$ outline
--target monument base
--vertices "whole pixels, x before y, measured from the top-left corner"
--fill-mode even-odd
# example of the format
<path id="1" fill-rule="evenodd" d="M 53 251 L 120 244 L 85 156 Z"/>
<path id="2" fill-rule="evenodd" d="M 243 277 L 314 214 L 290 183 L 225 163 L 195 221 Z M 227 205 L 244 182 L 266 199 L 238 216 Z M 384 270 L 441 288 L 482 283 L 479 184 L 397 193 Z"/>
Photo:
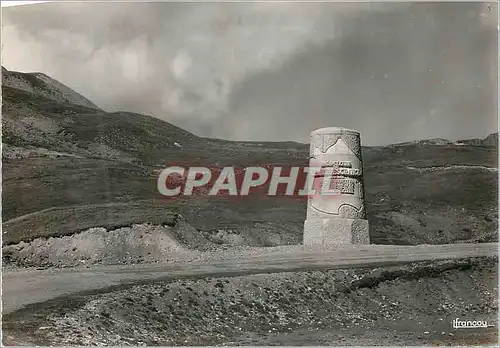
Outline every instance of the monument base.
<path id="1" fill-rule="evenodd" d="M 303 245 L 334 245 L 357 244 L 370 244 L 368 220 L 362 219 L 336 218 L 326 218 L 322 219 L 309 219 L 305 221 L 304 226 Z"/>

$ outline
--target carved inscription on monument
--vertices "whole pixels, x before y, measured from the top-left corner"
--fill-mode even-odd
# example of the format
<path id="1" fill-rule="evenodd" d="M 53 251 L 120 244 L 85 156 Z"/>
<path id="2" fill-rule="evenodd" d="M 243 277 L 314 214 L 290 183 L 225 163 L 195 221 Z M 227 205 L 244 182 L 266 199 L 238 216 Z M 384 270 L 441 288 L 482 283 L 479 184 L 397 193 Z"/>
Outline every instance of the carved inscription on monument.
<path id="1" fill-rule="evenodd" d="M 351 180 L 333 177 L 331 181 L 330 182 L 330 186 L 329 190 L 334 192 L 338 194 L 354 194 L 355 192 L 355 182 Z"/>
<path id="2" fill-rule="evenodd" d="M 349 176 L 357 176 L 361 174 L 358 169 L 352 169 L 353 164 L 349 161 L 333 161 L 331 167 L 324 168 L 317 176 L 321 184 L 320 187 L 316 187 L 321 189 L 321 193 L 326 195 L 343 194 L 354 195 L 356 187 L 356 180 L 350 179 Z"/>

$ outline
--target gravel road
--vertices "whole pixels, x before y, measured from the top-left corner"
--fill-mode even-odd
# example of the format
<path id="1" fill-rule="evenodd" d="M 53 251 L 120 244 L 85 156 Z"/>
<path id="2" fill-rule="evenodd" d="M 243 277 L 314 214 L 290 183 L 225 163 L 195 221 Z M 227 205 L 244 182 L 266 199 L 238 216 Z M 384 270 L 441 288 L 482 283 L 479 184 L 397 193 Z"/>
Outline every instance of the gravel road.
<path id="1" fill-rule="evenodd" d="M 206 252 L 173 262 L 152 265 L 148 264 L 129 266 L 106 266 L 82 267 L 67 269 L 18 269 L 4 270 L 2 277 L 3 285 L 2 305 L 4 314 L 12 312 L 30 304 L 39 303 L 62 296 L 93 290 L 97 290 L 128 283 L 133 284 L 147 281 L 178 278 L 195 278 L 215 276 L 237 276 L 264 273 L 291 272 L 317 270 L 387 266 L 415 262 L 466 258 L 498 255 L 498 243 L 483 243 L 481 244 L 460 244 L 405 246 L 358 246 L 344 247 L 340 250 L 314 248 L 302 246 L 294 246 L 263 248 L 252 248 L 223 252 Z"/>

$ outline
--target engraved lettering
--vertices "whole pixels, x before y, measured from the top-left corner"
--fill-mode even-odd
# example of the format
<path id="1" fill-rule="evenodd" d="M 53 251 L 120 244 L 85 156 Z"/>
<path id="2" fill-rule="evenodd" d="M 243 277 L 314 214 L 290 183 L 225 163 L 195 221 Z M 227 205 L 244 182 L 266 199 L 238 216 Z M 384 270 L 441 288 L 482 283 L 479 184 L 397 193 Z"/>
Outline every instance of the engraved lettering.
<path id="1" fill-rule="evenodd" d="M 338 173 L 342 175 L 353 176 L 357 176 L 361 175 L 361 170 L 359 169 L 344 168 L 340 168 L 339 170 L 338 168 Z"/>
<path id="2" fill-rule="evenodd" d="M 334 177 L 333 177 L 330 183 L 330 190 L 335 191 L 339 194 L 354 194 L 355 192 L 355 181 L 346 179 L 338 179 Z"/>

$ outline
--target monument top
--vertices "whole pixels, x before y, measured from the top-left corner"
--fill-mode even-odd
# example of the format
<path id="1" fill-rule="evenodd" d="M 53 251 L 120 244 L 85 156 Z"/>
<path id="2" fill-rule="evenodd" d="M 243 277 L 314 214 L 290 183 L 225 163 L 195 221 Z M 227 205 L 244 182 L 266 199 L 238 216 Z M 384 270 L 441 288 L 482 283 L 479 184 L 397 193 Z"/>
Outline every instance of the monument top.
<path id="1" fill-rule="evenodd" d="M 321 133 L 327 134 L 330 133 L 341 133 L 356 134 L 360 134 L 359 131 L 358 131 L 351 129 L 340 127 L 327 127 L 323 128 L 317 129 L 311 132 L 311 135 L 313 135 Z"/>

